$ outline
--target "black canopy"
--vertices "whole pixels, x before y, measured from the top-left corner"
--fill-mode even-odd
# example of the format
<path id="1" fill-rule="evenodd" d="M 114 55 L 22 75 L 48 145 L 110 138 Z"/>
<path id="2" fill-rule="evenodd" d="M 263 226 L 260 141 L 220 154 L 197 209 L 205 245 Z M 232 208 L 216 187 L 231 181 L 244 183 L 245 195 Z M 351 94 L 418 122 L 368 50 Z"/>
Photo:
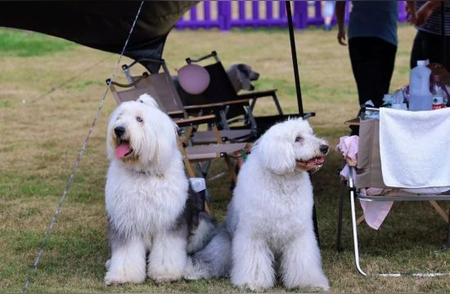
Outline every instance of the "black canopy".
<path id="1" fill-rule="evenodd" d="M 0 1 L 0 26 L 10 27 L 36 31 L 70 40 L 90 47 L 115 53 L 121 53 L 140 5 L 140 1 L 17 1 Z M 131 38 L 124 54 L 129 57 L 135 59 L 150 58 L 157 59 L 161 58 L 163 47 L 168 33 L 187 10 L 198 1 L 146 1 L 144 3 Z M 151 65 L 143 64 L 147 67 Z"/>
<path id="2" fill-rule="evenodd" d="M 0 1 L 0 26 L 12 27 L 40 32 L 70 40 L 90 47 L 115 53 L 121 53 L 142 1 L 66 1 Z M 144 1 L 134 29 L 124 54 L 133 59 L 137 60 L 152 72 L 158 71 L 154 63 L 147 63 L 141 59 L 160 59 L 167 35 L 177 22 L 188 9 L 199 1 L 184 1 Z M 290 3 L 292 1 L 286 1 L 286 9 L 288 21 L 292 57 L 299 112 L 300 116 L 304 116 L 297 60 Z"/>

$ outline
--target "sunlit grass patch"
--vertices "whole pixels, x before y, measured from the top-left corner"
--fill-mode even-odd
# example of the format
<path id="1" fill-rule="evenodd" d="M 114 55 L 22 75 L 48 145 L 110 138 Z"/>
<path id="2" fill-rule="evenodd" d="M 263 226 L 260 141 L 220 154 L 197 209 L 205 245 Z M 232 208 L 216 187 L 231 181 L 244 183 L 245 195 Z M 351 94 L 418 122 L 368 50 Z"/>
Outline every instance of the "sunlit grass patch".
<path id="1" fill-rule="evenodd" d="M 74 44 L 68 41 L 60 39 L 48 37 L 38 33 L 6 29 L 0 29 L 0 54 L 5 55 L 23 57 L 40 56 L 62 51 L 72 48 Z"/>

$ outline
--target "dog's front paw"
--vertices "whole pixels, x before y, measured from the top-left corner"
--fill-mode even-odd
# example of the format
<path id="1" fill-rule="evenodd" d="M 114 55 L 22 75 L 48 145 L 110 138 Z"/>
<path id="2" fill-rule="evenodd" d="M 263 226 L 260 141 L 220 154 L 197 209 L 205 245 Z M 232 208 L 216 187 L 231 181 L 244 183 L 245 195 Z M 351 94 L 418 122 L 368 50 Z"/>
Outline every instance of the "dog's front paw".
<path id="1" fill-rule="evenodd" d="M 232 278 L 231 283 L 235 286 L 242 289 L 248 289 L 252 291 L 259 292 L 260 292 L 266 289 L 272 288 L 274 285 L 274 281 L 271 279 L 246 280 L 233 278 Z"/>
<path id="2" fill-rule="evenodd" d="M 321 276 L 311 280 L 303 280 L 299 282 L 294 283 L 290 283 L 286 281 L 284 283 L 285 287 L 289 289 L 300 288 L 308 288 L 323 291 L 329 291 L 330 288 L 328 279 L 324 276 Z"/>
<path id="3" fill-rule="evenodd" d="M 121 284 L 128 283 L 143 283 L 145 280 L 145 272 L 143 273 L 137 272 L 131 273 L 133 272 L 127 272 L 123 270 L 109 270 L 106 274 L 104 280 L 105 285 Z"/>
<path id="4" fill-rule="evenodd" d="M 170 282 L 182 279 L 183 277 L 183 272 L 181 271 L 175 270 L 173 271 L 150 268 L 149 269 L 148 274 L 147 274 L 149 278 L 158 283 Z"/>
<path id="5" fill-rule="evenodd" d="M 148 277 L 157 283 L 173 282 L 174 281 L 179 280 L 183 278 L 183 274 L 181 272 L 179 273 L 159 272 L 155 272 L 153 271 L 148 273 Z"/>
<path id="6" fill-rule="evenodd" d="M 254 283 L 250 282 L 250 283 L 241 284 L 239 285 L 235 284 L 234 286 L 239 287 L 237 288 L 246 289 L 255 292 L 262 292 L 267 289 L 272 288 L 273 286 L 272 284 L 268 284 L 262 285 L 264 284 Z"/>
<path id="7" fill-rule="evenodd" d="M 313 285 L 312 286 L 312 287 L 321 289 L 321 290 L 325 291 L 329 291 L 330 287 L 328 279 L 325 276 L 321 278 Z"/>

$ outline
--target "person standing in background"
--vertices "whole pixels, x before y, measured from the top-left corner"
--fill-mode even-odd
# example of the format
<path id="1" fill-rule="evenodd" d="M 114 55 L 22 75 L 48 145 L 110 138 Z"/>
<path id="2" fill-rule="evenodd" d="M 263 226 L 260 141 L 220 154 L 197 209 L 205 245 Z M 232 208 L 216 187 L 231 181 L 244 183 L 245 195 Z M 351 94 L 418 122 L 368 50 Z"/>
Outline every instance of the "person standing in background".
<path id="1" fill-rule="evenodd" d="M 335 8 L 335 0 L 327 0 L 323 2 L 324 7 L 323 8 L 324 25 L 324 29 L 325 31 L 329 31 L 332 30 L 332 22 L 334 14 Z"/>
<path id="2" fill-rule="evenodd" d="M 431 63 L 438 63 L 444 66 L 450 72 L 450 52 L 449 48 L 445 48 L 443 43 L 445 38 L 447 44 L 450 44 L 450 5 L 449 1 L 445 1 L 444 5 L 444 38 L 442 33 L 442 1 L 407 1 L 407 13 L 410 22 L 416 26 L 417 31 L 411 52 L 410 65 L 411 69 L 417 65 L 417 60 L 429 59 Z"/>
<path id="3" fill-rule="evenodd" d="M 397 35 L 397 20 L 398 14 L 397 1 L 393 0 L 387 1 L 352 1 L 352 8 L 348 28 L 348 42 L 349 52 L 353 73 L 357 86 L 359 100 L 359 104 L 362 105 L 370 99 L 376 108 L 383 104 L 383 95 L 389 92 L 390 83 L 394 67 L 396 53 L 398 40 Z M 336 1 L 336 14 L 338 29 L 337 37 L 339 44 L 346 46 L 345 13 L 346 1 Z"/>

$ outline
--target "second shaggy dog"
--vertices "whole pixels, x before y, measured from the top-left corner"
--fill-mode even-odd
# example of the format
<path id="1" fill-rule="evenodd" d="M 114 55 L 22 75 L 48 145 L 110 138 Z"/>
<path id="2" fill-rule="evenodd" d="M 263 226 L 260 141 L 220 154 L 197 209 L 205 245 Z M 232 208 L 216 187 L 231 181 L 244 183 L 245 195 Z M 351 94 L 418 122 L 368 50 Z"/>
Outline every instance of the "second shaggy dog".
<path id="1" fill-rule="evenodd" d="M 257 142 L 239 174 L 237 183 L 225 222 L 217 231 L 215 236 L 204 249 L 194 254 L 186 271 L 186 278 L 192 279 L 230 275 L 232 283 L 236 286 L 259 290 L 274 286 L 278 270 L 285 288 L 313 287 L 328 290 L 329 286 L 328 281 L 322 270 L 320 253 L 314 232 L 312 219 L 313 191 L 308 171 L 320 168 L 324 162 L 328 147 L 325 141 L 316 137 L 308 123 L 301 119 L 292 119 L 271 127 Z"/>

